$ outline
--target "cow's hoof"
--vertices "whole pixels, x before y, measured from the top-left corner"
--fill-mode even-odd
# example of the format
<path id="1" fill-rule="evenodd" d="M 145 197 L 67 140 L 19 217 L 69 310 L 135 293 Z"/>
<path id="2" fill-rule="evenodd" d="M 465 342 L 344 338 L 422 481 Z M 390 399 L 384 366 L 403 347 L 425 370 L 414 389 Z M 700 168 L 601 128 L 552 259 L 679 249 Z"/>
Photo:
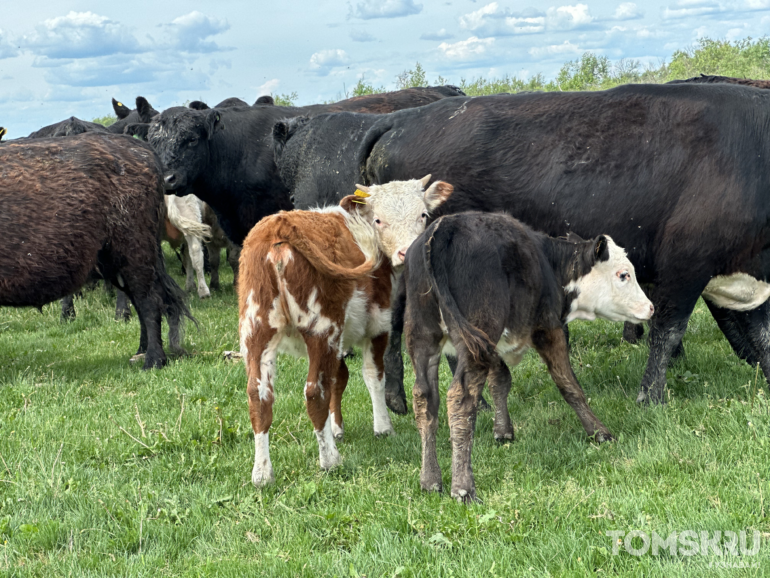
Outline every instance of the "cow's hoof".
<path id="1" fill-rule="evenodd" d="M 252 473 L 252 481 L 253 485 L 257 488 L 261 488 L 269 484 L 273 484 L 275 480 L 274 475 L 272 468 L 265 470 L 255 468 Z"/>
<path id="2" fill-rule="evenodd" d="M 596 442 L 601 443 L 608 442 L 616 440 L 615 439 L 610 432 L 596 432 L 594 438 Z"/>
<path id="3" fill-rule="evenodd" d="M 165 366 L 167 362 L 165 355 L 162 357 L 153 357 L 145 354 L 143 369 L 144 370 L 159 369 Z"/>
<path id="4" fill-rule="evenodd" d="M 495 433 L 494 436 L 496 441 L 500 443 L 505 443 L 515 440 L 514 432 L 504 432 L 506 433 L 499 434 Z"/>
<path id="5" fill-rule="evenodd" d="M 407 415 L 407 406 L 405 396 L 398 394 L 392 394 L 386 391 L 386 405 L 389 410 L 396 414 L 401 415 Z"/>
<path id="6" fill-rule="evenodd" d="M 453 489 L 450 494 L 451 497 L 456 499 L 460 503 L 468 504 L 475 503 L 481 503 L 481 501 L 476 495 L 475 489 L 471 488 L 473 489 L 468 490 L 464 489 Z"/>
<path id="7" fill-rule="evenodd" d="M 396 433 L 392 426 L 389 427 L 380 431 L 375 430 L 374 433 L 375 437 L 379 438 L 389 436 L 396 436 Z"/>

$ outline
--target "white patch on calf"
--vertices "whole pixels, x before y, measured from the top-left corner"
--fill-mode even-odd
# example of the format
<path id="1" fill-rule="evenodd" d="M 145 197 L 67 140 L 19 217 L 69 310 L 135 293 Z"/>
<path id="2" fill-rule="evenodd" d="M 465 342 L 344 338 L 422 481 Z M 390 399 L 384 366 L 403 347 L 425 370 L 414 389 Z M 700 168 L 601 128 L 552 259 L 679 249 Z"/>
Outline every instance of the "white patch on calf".
<path id="1" fill-rule="evenodd" d="M 569 322 L 576 319 L 593 320 L 596 316 L 610 320 L 637 323 L 649 319 L 652 314 L 652 305 L 639 286 L 636 280 L 634 267 L 628 259 L 624 250 L 616 245 L 610 237 L 606 236 L 609 258 L 605 261 L 597 261 L 588 273 L 564 287 L 565 293 L 575 291 L 577 295 L 572 301 L 570 311 L 565 322 Z M 624 274 L 629 276 L 624 280 L 620 277 Z"/>
<path id="2" fill-rule="evenodd" d="M 360 343 L 367 335 L 367 326 L 369 321 L 368 308 L 368 299 L 366 294 L 363 290 L 356 288 L 351 297 L 346 304 L 345 309 L 345 321 L 340 343 L 338 350 L 342 352 L 352 346 Z"/>
<path id="3" fill-rule="evenodd" d="M 324 429 L 315 431 L 319 447 L 319 455 L 320 467 L 325 470 L 331 469 L 337 466 L 341 463 L 341 457 L 337 449 L 332 430 L 332 416 L 330 413 L 325 423 Z"/>
<path id="4" fill-rule="evenodd" d="M 274 397 L 273 390 L 273 383 L 275 375 L 277 350 L 281 340 L 281 334 L 276 334 L 270 340 L 265 348 L 262 352 L 260 360 L 260 378 L 258 381 L 258 389 L 260 400 L 267 400 L 270 395 Z"/>
<path id="5" fill-rule="evenodd" d="M 711 279 L 701 295 L 719 307 L 739 311 L 747 311 L 757 308 L 770 298 L 770 284 L 758 280 L 752 276 L 745 273 L 737 273 L 727 276 L 717 276 Z"/>
<path id="6" fill-rule="evenodd" d="M 388 412 L 385 399 L 385 378 L 384 373 L 380 379 L 378 368 L 374 360 L 372 344 L 368 340 L 364 346 L 362 374 L 372 401 L 373 413 L 374 431 L 375 435 L 395 434 Z"/>
<path id="7" fill-rule="evenodd" d="M 269 483 L 274 482 L 274 475 L 269 453 L 269 433 L 255 433 L 255 459 L 252 474 L 252 483 L 257 487 L 261 487 Z"/>
<path id="8" fill-rule="evenodd" d="M 240 344 L 240 351 L 245 363 L 247 359 L 248 353 L 247 339 L 250 339 L 254 331 L 262 321 L 257 314 L 259 310 L 259 304 L 254 301 L 254 292 L 253 288 L 249 293 L 246 301 L 247 307 L 243 317 L 240 320 L 239 326 Z"/>

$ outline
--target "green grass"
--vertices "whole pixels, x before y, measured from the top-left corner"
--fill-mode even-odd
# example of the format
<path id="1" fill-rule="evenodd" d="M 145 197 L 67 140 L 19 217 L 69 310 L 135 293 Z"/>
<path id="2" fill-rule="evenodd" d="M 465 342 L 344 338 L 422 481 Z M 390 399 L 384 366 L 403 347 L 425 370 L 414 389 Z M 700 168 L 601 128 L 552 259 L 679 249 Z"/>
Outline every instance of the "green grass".
<path id="1" fill-rule="evenodd" d="M 189 326 L 185 344 L 194 356 L 174 361 L 164 370 L 145 372 L 127 363 L 138 344 L 139 328 L 135 316 L 129 324 L 113 321 L 114 303 L 99 289 L 76 301 L 77 321 L 61 325 L 57 303 L 42 310 L 0 308 L 0 576 L 519 576 L 758 576 L 770 573 L 770 436 L 767 385 L 761 373 L 755 387 L 755 370 L 735 357 L 702 303 L 698 305 L 685 339 L 687 358 L 668 369 L 667 406 L 645 409 L 634 404 L 648 349 L 621 342 L 620 324 L 575 322 L 572 326 L 572 362 L 593 409 L 618 439 L 601 447 L 590 442 L 534 352 L 515 371 L 509 406 L 516 430 L 516 442 L 500 445 L 493 440 L 491 412 L 480 414 L 473 454 L 476 482 L 483 503 L 466 507 L 444 495 L 423 493 L 419 488 L 420 443 L 412 415 L 394 416 L 395 438 L 374 438 L 370 402 L 360 374 L 360 356 L 350 362 L 351 378 L 343 404 L 346 420 L 342 467 L 328 474 L 319 471 L 317 445 L 302 399 L 307 361 L 280 356 L 271 452 L 277 483 L 260 491 L 250 484 L 254 442 L 248 418 L 243 364 L 223 360 L 222 351 L 237 349 L 237 302 L 226 270 L 223 290 L 207 301 L 190 298 L 201 330 Z M 741 559 L 752 568 L 718 568 L 719 556 L 628 555 L 612 555 L 611 530 L 656 532 L 664 538 L 672 531 L 758 530 L 764 535 L 758 555 Z M 443 408 L 438 450 L 446 488 L 451 484 L 449 435 Z M 171 256 L 168 265 L 180 283 L 179 263 Z M 441 382 L 444 393 L 451 377 L 443 364 Z M 408 392 L 414 376 L 406 367 Z"/>

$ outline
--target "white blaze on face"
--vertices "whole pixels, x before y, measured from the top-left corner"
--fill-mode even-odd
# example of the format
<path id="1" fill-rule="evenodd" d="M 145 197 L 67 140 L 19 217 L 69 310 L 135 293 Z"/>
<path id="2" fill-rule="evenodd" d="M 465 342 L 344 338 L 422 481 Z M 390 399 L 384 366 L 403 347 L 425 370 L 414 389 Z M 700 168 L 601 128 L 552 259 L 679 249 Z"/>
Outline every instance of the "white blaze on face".
<path id="1" fill-rule="evenodd" d="M 375 226 L 378 246 L 395 268 L 403 265 L 405 253 L 411 244 L 425 229 L 429 214 L 446 200 L 452 194 L 453 186 L 441 181 L 434 182 L 426 191 L 425 187 L 430 180 L 431 174 L 419 180 L 395 181 L 382 185 L 373 185 L 369 188 L 357 184 L 357 188 L 369 196 L 357 199 L 365 203 L 358 206 L 358 213 Z"/>
<path id="2" fill-rule="evenodd" d="M 577 319 L 592 320 L 599 317 L 614 321 L 639 323 L 650 318 L 655 310 L 637 282 L 634 268 L 623 249 L 617 246 L 610 237 L 605 236 L 609 258 L 603 261 L 596 261 L 589 273 L 578 279 L 569 283 L 565 288 L 565 292 L 577 290 L 577 297 L 572 301 L 571 309 L 566 321 Z"/>

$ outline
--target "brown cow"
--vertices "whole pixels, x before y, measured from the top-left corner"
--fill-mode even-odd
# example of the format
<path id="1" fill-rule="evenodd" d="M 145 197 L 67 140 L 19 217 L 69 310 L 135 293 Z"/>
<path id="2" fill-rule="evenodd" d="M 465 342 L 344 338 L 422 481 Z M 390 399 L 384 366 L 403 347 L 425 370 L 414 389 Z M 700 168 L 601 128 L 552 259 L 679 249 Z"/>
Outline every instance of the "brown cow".
<path id="1" fill-rule="evenodd" d="M 269 454 L 268 432 L 273 419 L 273 384 L 278 350 L 309 358 L 309 371 L 305 388 L 306 406 L 318 439 L 321 468 L 330 470 L 341 462 L 334 440 L 344 434 L 340 400 L 348 381 L 348 371 L 342 357 L 345 350 L 355 344 L 363 347 L 363 377 L 372 398 L 375 435 L 394 433 L 385 404 L 383 356 L 390 328 L 390 302 L 393 267 L 401 268 L 408 246 L 424 230 L 429 211 L 441 205 L 452 193 L 452 186 L 439 180 L 424 192 L 431 175 L 419 180 L 396 182 L 362 189 L 342 199 L 340 206 L 309 211 L 282 212 L 262 220 L 246 237 L 240 260 L 239 294 L 241 351 L 247 367 L 249 410 L 255 437 L 255 461 L 251 479 L 257 487 L 275 480 Z"/>

